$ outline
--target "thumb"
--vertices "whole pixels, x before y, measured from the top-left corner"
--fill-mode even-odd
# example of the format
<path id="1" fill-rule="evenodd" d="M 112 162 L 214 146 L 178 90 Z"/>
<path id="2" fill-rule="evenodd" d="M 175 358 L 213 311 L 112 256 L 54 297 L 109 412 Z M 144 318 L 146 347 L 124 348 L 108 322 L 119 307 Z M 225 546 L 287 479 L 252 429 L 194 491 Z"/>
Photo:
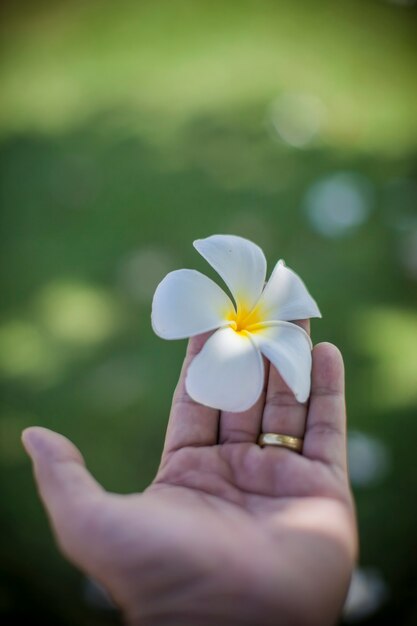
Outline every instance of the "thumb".
<path id="1" fill-rule="evenodd" d="M 99 509 L 104 499 L 105 492 L 86 469 L 81 453 L 68 439 L 57 433 L 41 427 L 31 427 L 22 432 L 22 444 L 32 460 L 35 478 L 40 496 L 43 502 L 59 545 L 63 551 L 71 560 L 80 565 L 84 564 L 88 549 L 97 534 L 94 525 L 99 523 Z"/>

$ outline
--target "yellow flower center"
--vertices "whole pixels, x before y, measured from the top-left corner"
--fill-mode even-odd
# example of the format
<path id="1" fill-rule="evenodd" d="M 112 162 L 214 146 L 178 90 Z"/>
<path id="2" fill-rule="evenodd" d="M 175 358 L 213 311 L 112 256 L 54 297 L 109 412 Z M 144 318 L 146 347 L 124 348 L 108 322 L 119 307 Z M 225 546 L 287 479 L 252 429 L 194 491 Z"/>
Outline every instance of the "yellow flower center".
<path id="1" fill-rule="evenodd" d="M 239 333 L 252 332 L 252 329 L 255 330 L 255 326 L 259 325 L 263 320 L 262 312 L 259 306 L 255 306 L 251 311 L 246 306 L 240 305 L 237 312 L 233 309 L 228 313 L 227 318 L 231 323 L 231 327 L 235 332 Z"/>

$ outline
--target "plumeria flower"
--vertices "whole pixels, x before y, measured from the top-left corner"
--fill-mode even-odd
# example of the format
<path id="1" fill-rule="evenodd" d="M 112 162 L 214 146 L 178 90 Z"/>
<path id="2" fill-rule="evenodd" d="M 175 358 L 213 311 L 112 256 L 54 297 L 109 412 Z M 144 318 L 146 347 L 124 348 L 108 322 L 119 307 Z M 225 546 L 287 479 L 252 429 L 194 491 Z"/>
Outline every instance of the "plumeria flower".
<path id="1" fill-rule="evenodd" d="M 212 280 L 198 271 L 183 269 L 169 273 L 158 286 L 154 295 L 152 309 L 152 325 L 156 334 L 165 339 L 182 339 L 215 330 L 190 364 L 186 379 L 186 389 L 192 399 L 202 404 L 224 411 L 241 412 L 251 407 L 261 395 L 264 383 L 264 355 L 278 371 L 299 402 L 304 402 L 309 398 L 312 360 L 311 355 L 312 344 L 309 336 L 302 328 L 290 321 L 322 316 L 317 305 L 299 276 L 286 266 L 282 259 L 277 263 L 266 286 L 266 259 L 261 249 L 250 240 L 230 235 L 215 235 L 194 242 L 194 247 L 218 273 L 229 289 L 234 301 Z"/>

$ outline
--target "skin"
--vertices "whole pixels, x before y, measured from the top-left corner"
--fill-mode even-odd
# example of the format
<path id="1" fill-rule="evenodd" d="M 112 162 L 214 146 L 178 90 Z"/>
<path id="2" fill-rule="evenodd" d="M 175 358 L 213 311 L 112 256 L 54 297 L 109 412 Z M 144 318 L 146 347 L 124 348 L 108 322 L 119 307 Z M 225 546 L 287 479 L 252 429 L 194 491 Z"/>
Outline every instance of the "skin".
<path id="1" fill-rule="evenodd" d="M 186 393 L 184 383 L 187 366 L 206 340 L 207 335 L 191 339 L 173 402 L 160 467 L 152 484 L 142 493 L 120 495 L 106 492 L 87 471 L 80 453 L 66 437 L 37 426 L 23 431 L 23 443 L 33 462 L 36 483 L 60 549 L 70 561 L 106 588 L 130 625 L 146 626 L 277 625 L 324 626 L 336 623 L 346 595 L 357 552 L 357 534 L 354 507 L 348 482 L 346 458 L 346 428 L 343 361 L 337 347 L 324 342 L 313 349 L 312 390 L 308 405 L 299 404 L 274 368 L 266 366 L 265 391 L 255 406 L 244 413 L 221 413 L 193 402 Z M 260 432 L 275 432 L 305 437 L 302 455 L 281 447 L 260 447 L 255 443 Z"/>

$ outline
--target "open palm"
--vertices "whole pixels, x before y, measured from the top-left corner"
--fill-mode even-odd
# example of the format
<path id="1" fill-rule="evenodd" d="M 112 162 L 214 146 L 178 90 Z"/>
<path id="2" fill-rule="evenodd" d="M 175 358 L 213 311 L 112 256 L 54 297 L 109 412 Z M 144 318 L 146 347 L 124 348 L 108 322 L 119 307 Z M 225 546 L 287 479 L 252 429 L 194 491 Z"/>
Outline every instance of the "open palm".
<path id="1" fill-rule="evenodd" d="M 201 349 L 205 336 L 191 340 L 173 403 L 164 450 L 156 478 L 144 493 L 122 496 L 105 492 L 86 470 L 79 452 L 65 437 L 37 427 L 24 432 L 24 445 L 33 459 L 37 483 L 61 549 L 71 561 L 103 584 L 131 624 L 149 625 L 255 625 L 291 624 L 324 626 L 335 622 L 345 597 L 356 553 L 356 527 L 346 468 L 343 366 L 339 352 L 330 344 L 319 344 L 313 351 L 312 393 L 308 407 L 297 403 L 274 368 L 267 373 L 265 392 L 254 407 L 244 413 L 222 413 L 192 402 L 184 388 L 185 371 L 194 355 Z M 279 447 L 260 448 L 256 443 L 260 431 L 305 436 L 302 456 Z"/>

